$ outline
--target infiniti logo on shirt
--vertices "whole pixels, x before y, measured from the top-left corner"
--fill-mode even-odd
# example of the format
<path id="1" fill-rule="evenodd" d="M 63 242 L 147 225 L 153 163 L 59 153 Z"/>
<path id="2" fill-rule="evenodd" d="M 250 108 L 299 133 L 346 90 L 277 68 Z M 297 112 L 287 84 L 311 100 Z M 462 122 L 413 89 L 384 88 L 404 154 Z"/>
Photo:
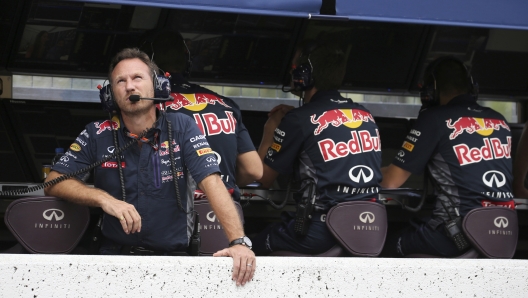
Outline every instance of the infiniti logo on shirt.
<path id="1" fill-rule="evenodd" d="M 505 185 L 506 183 L 506 179 L 504 174 L 500 172 L 495 170 L 491 170 L 484 173 L 483 177 L 482 175 L 482 180 L 485 185 L 489 187 L 493 187 L 494 185 L 497 187 L 501 187 Z"/>
<path id="2" fill-rule="evenodd" d="M 352 181 L 356 183 L 359 183 L 362 179 L 364 183 L 370 182 L 373 178 L 374 177 L 374 173 L 372 169 L 364 165 L 353 166 L 349 171 L 349 176 Z"/>

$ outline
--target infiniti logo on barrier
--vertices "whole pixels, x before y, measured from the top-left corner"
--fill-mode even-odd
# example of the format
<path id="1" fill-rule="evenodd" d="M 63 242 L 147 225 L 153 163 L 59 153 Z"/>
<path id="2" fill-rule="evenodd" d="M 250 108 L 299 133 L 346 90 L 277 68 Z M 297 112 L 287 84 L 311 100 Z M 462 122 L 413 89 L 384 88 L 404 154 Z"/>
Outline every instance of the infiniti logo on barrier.
<path id="1" fill-rule="evenodd" d="M 207 213 L 206 217 L 208 221 L 209 220 L 211 222 L 215 222 L 216 218 L 216 216 L 213 211 L 209 211 L 211 212 Z"/>
<path id="2" fill-rule="evenodd" d="M 375 220 L 375 215 L 371 212 L 364 212 L 359 215 L 359 220 L 364 223 L 373 223 Z"/>
<path id="3" fill-rule="evenodd" d="M 504 174 L 498 171 L 492 170 L 484 173 L 482 177 L 483 182 L 486 186 L 491 187 L 495 184 L 496 187 L 501 187 L 505 185 L 506 183 L 506 179 Z"/>
<path id="4" fill-rule="evenodd" d="M 58 209 L 48 209 L 43 212 L 43 216 L 46 220 L 51 221 L 52 221 L 53 218 L 55 218 L 55 221 L 59 221 L 63 219 L 64 217 L 64 213 L 62 210 Z"/>
<path id="5" fill-rule="evenodd" d="M 509 225 L 508 220 L 506 217 L 502 217 L 502 216 L 494 219 L 494 225 L 499 228 L 505 228 Z"/>
<path id="6" fill-rule="evenodd" d="M 356 183 L 359 183 L 362 179 L 364 183 L 366 183 L 372 180 L 374 173 L 372 169 L 364 165 L 353 166 L 349 171 L 349 176 L 352 181 Z M 358 169 L 359 167 L 359 171 L 355 171 L 355 169 Z"/>

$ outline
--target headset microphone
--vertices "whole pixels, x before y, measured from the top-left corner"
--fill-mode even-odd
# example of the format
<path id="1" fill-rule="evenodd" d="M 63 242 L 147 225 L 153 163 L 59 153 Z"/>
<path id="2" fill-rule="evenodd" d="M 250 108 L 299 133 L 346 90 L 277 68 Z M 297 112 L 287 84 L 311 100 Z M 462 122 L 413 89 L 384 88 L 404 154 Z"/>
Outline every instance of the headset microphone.
<path id="1" fill-rule="evenodd" d="M 136 102 L 140 100 L 147 100 L 164 101 L 171 101 L 175 99 L 171 96 L 170 96 L 166 98 L 142 98 L 138 95 L 131 95 L 129 98 L 130 101 L 132 102 Z"/>

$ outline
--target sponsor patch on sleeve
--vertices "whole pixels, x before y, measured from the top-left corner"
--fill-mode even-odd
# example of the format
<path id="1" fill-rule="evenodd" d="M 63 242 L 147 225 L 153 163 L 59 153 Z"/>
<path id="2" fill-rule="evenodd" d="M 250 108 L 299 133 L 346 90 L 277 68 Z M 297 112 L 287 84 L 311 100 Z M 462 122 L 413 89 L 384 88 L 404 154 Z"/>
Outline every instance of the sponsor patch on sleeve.
<path id="1" fill-rule="evenodd" d="M 403 145 L 401 146 L 405 149 L 411 152 L 412 152 L 412 151 L 414 147 L 414 145 L 406 141 L 404 141 Z"/>
<path id="2" fill-rule="evenodd" d="M 80 145 L 79 145 L 76 143 L 72 143 L 70 147 L 69 148 L 70 150 L 78 152 L 82 150 L 81 149 Z"/>
<path id="3" fill-rule="evenodd" d="M 273 143 L 271 147 L 272 149 L 278 152 L 280 151 L 281 147 L 281 145 L 277 143 Z"/>
<path id="4" fill-rule="evenodd" d="M 207 154 L 212 154 L 213 152 L 211 148 L 204 148 L 200 149 L 196 151 L 199 157 L 200 156 Z"/>

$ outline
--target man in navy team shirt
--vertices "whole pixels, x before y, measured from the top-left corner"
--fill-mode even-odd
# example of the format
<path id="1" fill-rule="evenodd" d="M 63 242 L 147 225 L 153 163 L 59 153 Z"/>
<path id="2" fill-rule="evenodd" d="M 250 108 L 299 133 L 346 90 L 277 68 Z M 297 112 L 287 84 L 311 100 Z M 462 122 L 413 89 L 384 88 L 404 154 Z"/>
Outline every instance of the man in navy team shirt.
<path id="1" fill-rule="evenodd" d="M 232 278 L 240 286 L 251 280 L 255 270 L 255 257 L 249 246 L 245 245 L 243 227 L 232 200 L 220 178 L 218 164 L 209 145 L 191 117 L 178 113 L 167 114 L 157 110 L 153 102 L 149 100 L 130 101 L 132 95 L 148 98 L 154 97 L 153 75 L 159 70 L 146 54 L 136 49 L 124 49 L 113 58 L 109 72 L 112 95 L 119 109 L 113 119 L 89 123 L 64 157 L 56 163 L 47 179 L 49 181 L 68 173 L 73 173 L 113 153 L 117 149 L 114 145 L 121 147 L 128 142 L 135 143 L 120 156 L 120 163 L 123 176 L 121 180 L 116 157 L 94 169 L 94 188 L 90 187 L 75 178 L 68 179 L 45 189 L 46 194 L 63 198 L 82 205 L 101 207 L 104 212 L 102 232 L 105 237 L 99 253 L 106 254 L 169 254 L 176 251 L 185 251 L 188 247 L 192 231 L 192 193 L 196 185 L 205 192 L 229 239 L 239 244 L 217 252 L 215 256 L 233 256 L 233 269 Z M 149 131 L 143 138 L 138 137 L 143 131 Z M 112 137 L 115 130 L 117 141 Z M 175 180 L 180 191 L 176 190 Z M 171 159 L 175 166 L 171 167 Z"/>
<path id="2" fill-rule="evenodd" d="M 325 225 L 325 215 L 330 208 L 341 202 L 355 200 L 366 200 L 377 201 L 381 176 L 381 149 L 378 128 L 371 113 L 362 106 L 347 98 L 342 97 L 337 90 L 341 85 L 345 72 L 346 58 L 342 50 L 337 46 L 328 44 L 308 44 L 296 57 L 296 67 L 292 72 L 292 78 L 295 86 L 303 90 L 304 104 L 300 109 L 282 105 L 273 108 L 265 125 L 263 137 L 258 152 L 264 163 L 264 174 L 260 181 L 264 187 L 270 187 L 279 174 L 289 174 L 294 172 L 294 180 L 299 181 L 304 189 L 303 198 L 309 197 L 309 185 L 314 183 L 316 199 L 312 220 L 305 236 L 297 235 L 294 229 L 294 219 L 286 218 L 280 223 L 269 226 L 253 240 L 254 250 L 257 255 L 264 255 L 276 251 L 290 251 L 309 254 L 322 253 L 337 243 Z"/>
<path id="3" fill-rule="evenodd" d="M 417 174 L 427 171 L 435 188 L 436 199 L 432 218 L 411 220 L 411 226 L 387 240 L 383 255 L 395 257 L 418 253 L 452 257 L 462 254 L 464 250 L 459 250 L 444 228 L 446 222 L 453 220 L 460 222 L 462 217 L 469 211 L 475 208 L 497 205 L 514 208 L 512 189 L 511 135 L 509 126 L 503 116 L 495 111 L 477 104 L 477 86 L 463 63 L 456 58 L 447 56 L 439 58 L 431 63 L 426 70 L 421 95 L 424 105 L 413 128 L 406 137 L 401 148 L 391 165 L 383 169 L 382 187 L 393 188 L 400 187 L 412 173 Z"/>

